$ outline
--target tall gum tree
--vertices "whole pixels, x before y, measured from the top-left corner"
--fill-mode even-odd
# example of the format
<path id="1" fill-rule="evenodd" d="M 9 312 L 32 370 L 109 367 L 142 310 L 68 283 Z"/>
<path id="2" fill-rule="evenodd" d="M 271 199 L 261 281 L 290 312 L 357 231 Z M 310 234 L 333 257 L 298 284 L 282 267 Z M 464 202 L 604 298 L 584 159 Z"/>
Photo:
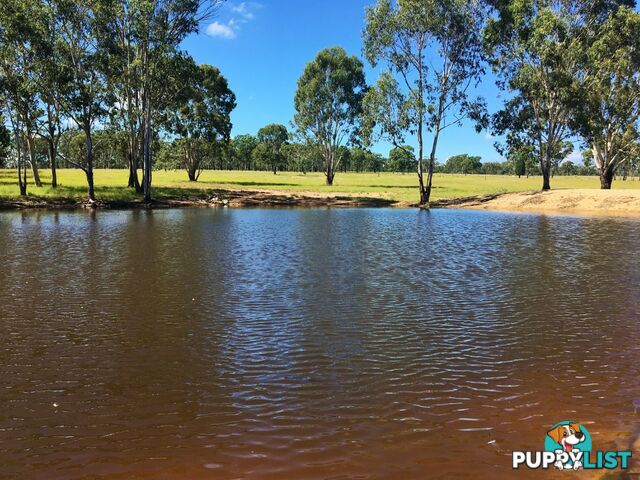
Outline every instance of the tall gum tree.
<path id="1" fill-rule="evenodd" d="M 55 189 L 58 185 L 57 173 L 58 150 L 61 137 L 65 129 L 62 116 L 59 83 L 59 58 L 55 47 L 58 36 L 56 28 L 56 11 L 55 4 L 47 0 L 42 0 L 42 14 L 44 21 L 42 40 L 37 50 L 38 54 L 37 73 L 39 94 L 42 106 L 43 114 L 39 135 L 47 144 L 47 155 L 51 172 L 51 187 Z"/>
<path id="2" fill-rule="evenodd" d="M 26 195 L 27 186 L 26 163 L 31 163 L 33 179 L 36 186 L 41 186 L 35 147 L 35 143 L 39 132 L 41 111 L 38 90 L 38 55 L 43 39 L 46 24 L 44 20 L 42 4 L 38 2 L 32 3 L 26 0 L 5 0 L 0 5 L 0 82 L 3 92 L 3 106 L 11 123 L 14 137 L 17 158 L 19 187 L 21 194 Z"/>
<path id="3" fill-rule="evenodd" d="M 196 65 L 192 58 L 187 58 L 179 76 L 177 80 L 183 86 L 175 104 L 175 108 L 169 108 L 165 123 L 169 131 L 179 136 L 179 143 L 182 149 L 183 163 L 190 181 L 198 181 L 204 162 L 204 152 L 207 148 L 220 151 L 220 146 L 229 142 L 232 125 L 230 117 L 231 112 L 236 105 L 234 93 L 229 89 L 227 81 L 216 67 L 208 65 Z"/>
<path id="4" fill-rule="evenodd" d="M 339 166 L 341 157 L 337 154 L 339 147 L 354 141 L 357 135 L 361 113 L 362 102 L 366 88 L 363 64 L 357 57 L 347 55 L 343 48 L 335 47 L 321 50 L 312 62 L 308 63 L 299 81 L 294 101 L 296 111 L 294 122 L 302 135 L 319 145 L 324 164 L 324 172 L 327 185 L 333 185 L 334 176 Z"/>
<path id="5" fill-rule="evenodd" d="M 415 135 L 417 142 L 417 172 L 419 187 L 419 205 L 428 206 L 431 194 L 438 143 L 442 132 L 451 125 L 459 125 L 466 117 L 476 121 L 477 130 L 483 128 L 487 122 L 484 100 L 472 96 L 474 87 L 478 85 L 485 71 L 484 52 L 482 47 L 481 34 L 486 17 L 484 3 L 472 0 L 399 0 L 393 3 L 389 0 L 379 0 L 377 4 L 367 9 L 365 29 L 363 33 L 365 55 L 373 67 L 385 62 L 387 69 L 380 77 L 376 85 L 367 92 L 364 102 L 363 134 L 369 143 L 377 138 L 385 139 L 398 148 L 405 148 L 408 135 Z M 432 133 L 431 145 L 427 145 L 425 138 L 427 131 Z M 425 179 L 425 151 L 428 147 Z"/>
<path id="6" fill-rule="evenodd" d="M 77 163 L 68 158 L 66 160 L 84 172 L 87 180 L 87 188 L 88 202 L 93 205 L 96 201 L 94 181 L 94 146 L 93 135 L 96 124 L 106 113 L 106 85 L 103 66 L 105 61 L 104 51 L 100 47 L 98 35 L 100 11 L 103 5 L 97 0 L 55 0 L 53 3 L 56 10 L 54 14 L 58 36 L 56 43 L 56 56 L 60 59 L 59 72 L 59 87 L 61 108 L 65 115 L 74 122 L 84 135 L 84 158 L 81 163 Z"/>
<path id="7" fill-rule="evenodd" d="M 599 174 L 602 189 L 610 189 L 615 175 L 619 168 L 623 168 L 635 158 L 634 154 L 640 137 L 639 127 L 640 109 L 640 15 L 630 8 L 622 6 L 616 11 L 612 13 L 602 22 L 594 22 L 586 26 L 584 36 L 586 45 L 580 48 L 580 67 L 578 71 L 579 91 L 571 123 L 583 139 L 592 153 Z"/>
<path id="8" fill-rule="evenodd" d="M 279 168 L 283 166 L 285 159 L 283 148 L 287 143 L 289 139 L 289 134 L 286 127 L 280 124 L 270 124 L 261 128 L 257 134 L 257 139 L 258 143 L 252 151 L 252 156 L 255 162 L 264 166 L 268 166 L 272 171 L 275 176 Z"/>
<path id="9" fill-rule="evenodd" d="M 151 202 L 152 168 L 153 155 L 152 150 L 153 140 L 157 132 L 156 123 L 159 119 L 162 111 L 171 101 L 170 94 L 167 90 L 166 76 L 169 72 L 165 67 L 171 64 L 171 58 L 177 54 L 179 45 L 189 34 L 197 32 L 202 22 L 213 17 L 223 1 L 215 0 L 119 0 L 127 3 L 129 9 L 133 11 L 135 34 L 135 62 L 137 71 L 135 81 L 139 103 L 140 129 L 141 160 L 143 169 L 142 192 L 146 202 Z"/>
<path id="10" fill-rule="evenodd" d="M 112 98 L 109 118 L 115 125 L 127 131 L 129 172 L 128 185 L 144 195 L 145 201 L 149 202 L 153 199 L 151 194 L 153 162 L 153 147 L 162 126 L 165 110 L 175 102 L 175 92 L 171 81 L 166 81 L 173 73 L 172 68 L 177 57 L 184 55 L 180 48 L 181 42 L 189 35 L 198 31 L 202 23 L 212 18 L 224 0 L 103 0 L 100 40 L 105 50 L 109 52 L 108 60 L 105 64 L 110 93 Z M 138 170 L 142 167 L 142 181 L 138 176 Z"/>
<path id="11" fill-rule="evenodd" d="M 498 76 L 498 85 L 508 93 L 504 108 L 493 116 L 494 133 L 506 136 L 506 150 L 512 152 L 524 147 L 532 148 L 539 161 L 539 166 L 543 179 L 542 190 L 549 190 L 553 165 L 569 140 L 576 134 L 575 129 L 571 127 L 571 120 L 576 108 L 578 76 L 584 44 L 585 26 L 617 9 L 617 5 L 628 1 L 609 0 L 590 2 L 571 0 L 497 0 L 487 2 L 495 7 L 497 15 L 489 21 L 484 33 L 485 46 L 491 53 L 491 63 Z"/>

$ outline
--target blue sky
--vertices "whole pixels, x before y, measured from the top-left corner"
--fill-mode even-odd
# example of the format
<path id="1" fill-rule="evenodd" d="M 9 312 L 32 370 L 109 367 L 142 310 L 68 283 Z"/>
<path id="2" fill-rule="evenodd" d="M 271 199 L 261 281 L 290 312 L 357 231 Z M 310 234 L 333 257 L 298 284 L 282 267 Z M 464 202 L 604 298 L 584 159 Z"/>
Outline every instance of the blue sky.
<path id="1" fill-rule="evenodd" d="M 216 65 L 228 80 L 237 98 L 237 106 L 232 115 L 233 135 L 248 133 L 255 134 L 259 128 L 269 123 L 280 123 L 289 126 L 294 114 L 293 100 L 297 81 L 307 63 L 313 59 L 319 50 L 333 46 L 342 46 L 349 54 L 359 56 L 365 65 L 368 84 L 374 84 L 380 69 L 374 71 L 363 57 L 361 35 L 364 24 L 365 7 L 374 0 L 326 0 L 315 2 L 304 0 L 286 0 L 253 2 L 227 1 L 218 12 L 216 17 L 203 26 L 201 32 L 186 39 L 182 45 L 198 62 Z M 454 154 L 467 153 L 481 156 L 483 161 L 502 160 L 493 146 L 494 140 L 485 132 L 477 134 L 470 123 L 459 127 L 450 127 L 443 132 L 438 147 L 438 159 L 442 161 Z M 489 76 L 477 92 L 484 96 L 492 113 L 499 108 L 500 102 L 493 78 Z M 372 149 L 387 156 L 390 146 L 380 142 Z"/>

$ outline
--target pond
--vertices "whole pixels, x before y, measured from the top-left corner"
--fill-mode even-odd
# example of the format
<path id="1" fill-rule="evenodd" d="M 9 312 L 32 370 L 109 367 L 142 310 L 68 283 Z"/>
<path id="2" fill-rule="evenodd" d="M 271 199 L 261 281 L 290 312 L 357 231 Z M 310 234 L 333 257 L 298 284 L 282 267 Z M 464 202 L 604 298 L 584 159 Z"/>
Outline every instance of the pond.
<path id="1" fill-rule="evenodd" d="M 640 402 L 640 221 L 632 219 L 545 216 L 456 210 L 348 209 L 185 209 L 181 210 L 73 212 L 4 212 L 0 219 L 0 477 L 44 479 L 103 478 L 279 478 L 512 478 L 511 450 L 541 450 L 547 430 L 558 421 L 575 420 L 588 427 L 596 449 L 628 448 L 631 435 L 637 431 Z"/>

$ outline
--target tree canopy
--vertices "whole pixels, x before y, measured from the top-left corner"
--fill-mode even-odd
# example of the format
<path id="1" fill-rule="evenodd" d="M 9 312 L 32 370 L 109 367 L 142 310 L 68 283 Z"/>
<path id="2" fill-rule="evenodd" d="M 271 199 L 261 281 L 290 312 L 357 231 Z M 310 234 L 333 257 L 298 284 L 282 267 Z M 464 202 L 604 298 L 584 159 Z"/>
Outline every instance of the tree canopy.
<path id="1" fill-rule="evenodd" d="M 343 48 L 333 47 L 319 52 L 314 60 L 308 64 L 299 80 L 294 100 L 295 110 L 294 121 L 301 134 L 317 144 L 324 159 L 326 181 L 327 185 L 332 185 L 335 174 L 340 162 L 340 158 L 337 153 L 339 147 L 354 142 L 358 131 L 362 102 L 366 87 L 363 64 L 357 57 L 347 55 Z"/>
<path id="2" fill-rule="evenodd" d="M 413 133 L 418 138 L 417 169 L 421 205 L 427 205 L 429 201 L 440 133 L 450 125 L 458 125 L 466 116 L 476 120 L 480 126 L 485 123 L 484 101 L 471 95 L 471 88 L 479 82 L 484 71 L 484 53 L 482 48 L 481 33 L 486 15 L 482 3 L 462 0 L 400 0 L 396 3 L 386 0 L 379 0 L 376 5 L 367 9 L 364 39 L 365 54 L 372 66 L 384 61 L 387 68 L 365 98 L 365 135 L 370 140 L 375 130 L 378 137 L 386 139 L 400 149 L 406 142 L 406 134 Z M 425 131 L 433 133 L 428 159 L 426 180 L 424 176 Z"/>

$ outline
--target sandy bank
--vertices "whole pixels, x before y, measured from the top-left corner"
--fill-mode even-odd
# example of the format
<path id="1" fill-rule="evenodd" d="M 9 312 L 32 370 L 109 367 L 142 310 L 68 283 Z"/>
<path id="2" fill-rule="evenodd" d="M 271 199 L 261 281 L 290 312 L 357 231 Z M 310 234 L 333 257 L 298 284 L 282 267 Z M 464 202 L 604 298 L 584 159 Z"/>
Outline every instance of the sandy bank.
<path id="1" fill-rule="evenodd" d="M 550 213 L 585 214 L 617 215 L 640 216 L 640 190 L 609 190 L 587 189 L 569 189 L 565 190 L 559 190 L 512 193 L 490 195 L 440 202 L 438 206 L 453 208 Z"/>

